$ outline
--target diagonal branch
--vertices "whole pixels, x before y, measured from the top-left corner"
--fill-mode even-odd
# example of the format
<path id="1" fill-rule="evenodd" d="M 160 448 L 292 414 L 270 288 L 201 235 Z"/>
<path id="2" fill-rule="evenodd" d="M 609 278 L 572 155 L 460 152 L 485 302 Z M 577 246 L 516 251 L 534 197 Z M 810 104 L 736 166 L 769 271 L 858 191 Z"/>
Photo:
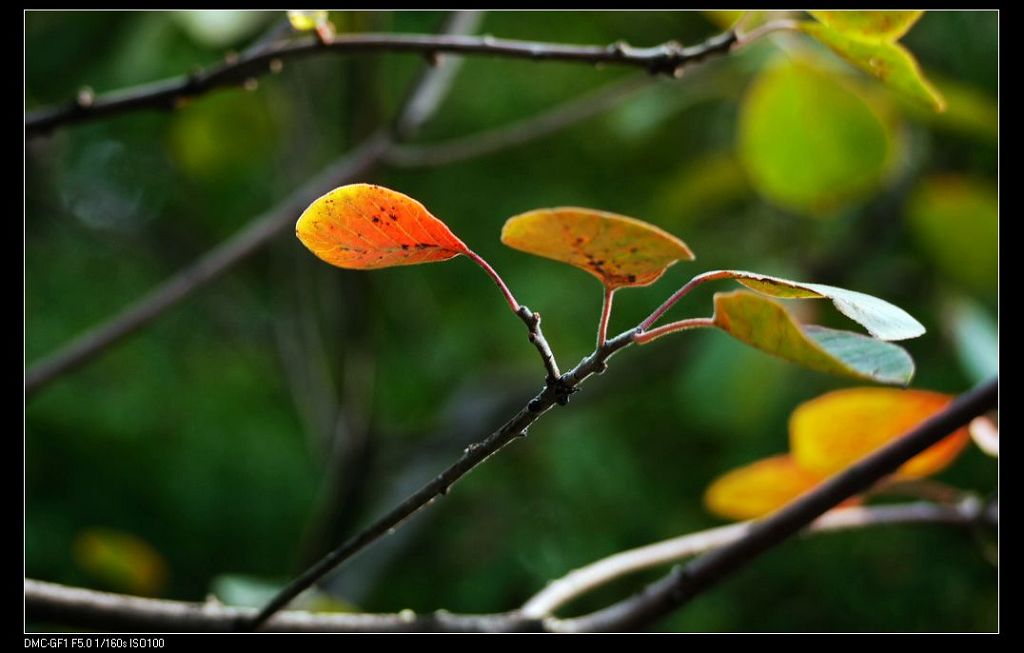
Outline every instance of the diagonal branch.
<path id="1" fill-rule="evenodd" d="M 378 164 L 395 142 L 410 136 L 436 111 L 445 92 L 450 88 L 458 61 L 453 61 L 441 66 L 426 68 L 414 83 L 391 130 L 379 130 L 352 152 L 333 163 L 283 202 L 257 218 L 238 233 L 156 287 L 117 314 L 86 332 L 34 364 L 26 371 L 25 384 L 26 398 L 57 377 L 82 365 L 143 327 L 201 287 L 260 249 L 295 220 L 296 216 L 312 201 L 338 185 L 365 176 Z M 482 16 L 479 12 L 456 12 L 446 29 L 460 33 L 475 30 Z"/>
<path id="2" fill-rule="evenodd" d="M 409 52 L 422 54 L 432 58 L 442 53 L 592 64 L 612 64 L 642 68 L 653 74 L 680 75 L 685 67 L 710 57 L 728 53 L 738 41 L 733 31 L 726 31 L 689 48 L 673 41 L 652 47 L 638 48 L 621 41 L 606 46 L 561 44 L 497 38 L 489 36 L 393 34 L 357 34 L 336 36 L 327 44 L 312 36 L 261 48 L 192 74 L 108 93 L 97 97 L 86 94 L 67 104 L 42 108 L 26 113 L 25 128 L 27 136 L 39 135 L 58 127 L 141 109 L 174 109 L 187 100 L 220 88 L 242 86 L 249 80 L 279 69 L 283 60 L 325 53 L 348 54 L 363 52 Z"/>
<path id="3" fill-rule="evenodd" d="M 562 632 L 631 631 L 650 625 L 752 562 L 756 557 L 796 534 L 825 512 L 845 500 L 870 488 L 875 482 L 894 472 L 905 462 L 979 415 L 997 406 L 999 380 L 993 379 L 960 396 L 941 412 L 933 416 L 902 437 L 861 460 L 771 515 L 754 523 L 740 540 L 702 556 L 646 587 L 641 593 L 598 611 L 573 619 L 558 622 L 557 629 Z"/>

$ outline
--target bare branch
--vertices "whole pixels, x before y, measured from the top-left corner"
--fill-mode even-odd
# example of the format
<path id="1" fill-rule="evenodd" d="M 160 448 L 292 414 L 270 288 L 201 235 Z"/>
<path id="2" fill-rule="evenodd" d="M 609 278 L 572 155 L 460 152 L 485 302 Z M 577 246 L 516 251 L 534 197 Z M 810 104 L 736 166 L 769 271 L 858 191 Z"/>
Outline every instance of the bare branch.
<path id="1" fill-rule="evenodd" d="M 261 48 L 242 56 L 233 57 L 213 67 L 188 75 L 74 101 L 64 105 L 43 108 L 26 113 L 25 123 L 26 135 L 32 136 L 47 132 L 57 127 L 141 109 L 174 109 L 185 101 L 219 88 L 238 87 L 279 67 L 283 60 L 324 53 L 345 54 L 386 51 L 419 53 L 432 57 L 442 53 L 595 64 L 613 64 L 643 68 L 652 74 L 680 75 L 685 67 L 710 57 L 728 53 L 737 42 L 733 31 L 725 31 L 695 46 L 685 47 L 676 42 L 668 42 L 654 47 L 638 48 L 619 42 L 606 46 L 558 44 L 496 38 L 488 36 L 391 34 L 355 34 L 336 36 L 327 44 L 311 36 Z"/>
<path id="2" fill-rule="evenodd" d="M 629 574 L 678 561 L 731 544 L 747 536 L 754 522 L 748 521 L 697 532 L 615 554 L 575 570 L 554 581 L 527 601 L 519 611 L 526 617 L 537 618 L 548 617 L 561 607 L 591 591 Z M 884 525 L 934 523 L 957 525 L 971 525 L 984 518 L 982 502 L 974 496 L 956 505 L 941 505 L 928 502 L 920 502 L 898 505 L 840 508 L 829 511 L 816 520 L 805 530 L 804 534 L 815 534 Z"/>
<path id="3" fill-rule="evenodd" d="M 245 628 L 256 629 L 303 591 L 309 588 L 336 568 L 372 543 L 390 533 L 409 517 L 447 493 L 451 486 L 485 460 L 518 437 L 525 436 L 528 428 L 542 415 L 557 404 L 564 405 L 578 385 L 594 374 L 603 372 L 606 367 L 605 361 L 619 350 L 631 344 L 634 330 L 629 330 L 609 340 L 604 346 L 582 360 L 574 369 L 551 382 L 511 419 L 497 430 L 478 443 L 468 446 L 458 460 L 386 514 L 335 549 L 291 582 L 262 609 Z"/>
<path id="4" fill-rule="evenodd" d="M 626 631 L 639 629 L 655 622 L 753 561 L 756 557 L 797 533 L 826 511 L 847 499 L 868 489 L 880 479 L 894 472 L 905 462 L 997 404 L 998 380 L 994 379 L 960 396 L 945 408 L 902 437 L 859 461 L 771 515 L 752 524 L 745 535 L 731 544 L 706 554 L 648 586 L 640 593 L 596 612 L 556 623 L 561 632 Z"/>

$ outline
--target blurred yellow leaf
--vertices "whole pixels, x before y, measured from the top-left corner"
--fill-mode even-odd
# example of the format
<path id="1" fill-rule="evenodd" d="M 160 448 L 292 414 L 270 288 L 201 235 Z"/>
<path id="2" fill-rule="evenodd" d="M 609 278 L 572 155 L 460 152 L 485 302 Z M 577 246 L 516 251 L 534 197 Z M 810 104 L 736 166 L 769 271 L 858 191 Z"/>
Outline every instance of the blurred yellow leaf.
<path id="1" fill-rule="evenodd" d="M 929 391 L 879 388 L 854 388 L 830 392 L 800 405 L 791 415 L 789 427 L 791 453 L 799 465 L 812 473 L 830 475 L 841 470 L 907 432 L 948 405 L 952 396 Z M 962 428 L 932 447 L 908 461 L 897 472 L 898 476 L 918 478 L 935 473 L 945 468 L 959 455 L 969 438 L 966 428 Z"/>
<path id="2" fill-rule="evenodd" d="M 102 583 L 115 590 L 137 595 L 150 596 L 157 595 L 164 585 L 167 577 L 167 567 L 162 556 L 149 544 L 135 535 L 105 528 L 89 528 L 78 533 L 73 542 L 73 555 L 78 566 Z"/>
<path id="3" fill-rule="evenodd" d="M 317 29 L 318 26 L 326 23 L 328 19 L 328 11 L 324 10 L 289 10 L 287 13 L 288 19 L 292 27 L 298 31 L 311 31 Z"/>
<path id="4" fill-rule="evenodd" d="M 834 11 L 812 10 L 808 12 L 821 23 L 849 38 L 870 42 L 895 41 L 902 37 L 920 18 L 924 12 L 920 10 L 902 11 Z"/>
<path id="5" fill-rule="evenodd" d="M 730 471 L 714 480 L 707 489 L 704 496 L 705 505 L 712 512 L 722 517 L 739 520 L 759 518 L 772 512 L 818 485 L 825 477 L 803 469 L 788 455 L 776 455 Z"/>
<path id="6" fill-rule="evenodd" d="M 665 270 L 679 260 L 693 260 L 693 254 L 684 242 L 658 227 L 633 218 L 591 209 L 564 207 L 531 211 L 511 218 L 505 223 L 501 236 L 502 242 L 510 247 L 536 255 L 566 263 L 584 270 L 596 277 L 609 289 L 649 285 L 661 277 Z"/>
<path id="7" fill-rule="evenodd" d="M 809 22 L 800 22 L 800 28 L 824 44 L 850 63 L 883 81 L 886 85 L 907 96 L 930 106 L 935 110 L 940 112 L 945 110 L 945 100 L 938 91 L 924 76 L 918 63 L 911 53 L 898 43 L 885 41 L 869 42 L 850 38 L 845 34 L 837 32 L 819 23 Z"/>
<path id="8" fill-rule="evenodd" d="M 775 66 L 760 74 L 742 101 L 739 122 L 739 157 L 755 189 L 770 202 L 799 213 L 815 216 L 825 215 L 876 192 L 895 157 L 892 127 L 861 93 L 834 74 L 826 73 L 805 64 L 790 62 Z"/>

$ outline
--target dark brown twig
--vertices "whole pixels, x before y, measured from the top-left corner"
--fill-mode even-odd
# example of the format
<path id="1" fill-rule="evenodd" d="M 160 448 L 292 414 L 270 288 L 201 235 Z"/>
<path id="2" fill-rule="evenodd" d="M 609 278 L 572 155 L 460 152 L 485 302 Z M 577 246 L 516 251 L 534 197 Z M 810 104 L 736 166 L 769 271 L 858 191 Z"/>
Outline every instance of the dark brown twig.
<path id="1" fill-rule="evenodd" d="M 80 98 L 64 105 L 42 108 L 26 113 L 25 128 L 27 136 L 39 135 L 61 126 L 142 109 L 173 109 L 185 101 L 219 88 L 243 86 L 247 81 L 279 68 L 283 60 L 323 53 L 350 54 L 360 52 L 415 52 L 431 57 L 441 54 L 477 55 L 545 61 L 558 61 L 588 64 L 612 64 L 643 68 L 652 74 L 680 75 L 685 67 L 713 56 L 727 53 L 736 43 L 736 35 L 730 30 L 694 46 L 685 47 L 674 41 L 651 47 L 639 48 L 620 42 L 605 46 L 560 44 L 462 35 L 358 34 L 336 36 L 327 44 L 311 36 L 263 48 L 249 54 L 232 58 L 211 68 L 188 75 L 112 92 L 84 101 Z"/>

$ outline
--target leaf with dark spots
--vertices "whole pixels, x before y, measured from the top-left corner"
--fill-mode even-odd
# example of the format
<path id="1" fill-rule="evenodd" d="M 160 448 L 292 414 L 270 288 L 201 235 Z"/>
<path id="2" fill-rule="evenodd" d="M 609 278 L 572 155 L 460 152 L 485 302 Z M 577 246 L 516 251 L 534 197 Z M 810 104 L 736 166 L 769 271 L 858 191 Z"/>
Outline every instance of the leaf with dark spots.
<path id="1" fill-rule="evenodd" d="M 657 280 L 669 266 L 680 260 L 691 260 L 695 257 L 685 243 L 662 229 L 633 218 L 585 208 L 564 207 L 531 211 L 509 219 L 504 226 L 501 238 L 503 243 L 516 249 L 569 264 L 584 270 L 597 277 L 609 290 L 630 286 L 646 286 Z"/>
<path id="2" fill-rule="evenodd" d="M 354 184 L 335 189 L 313 202 L 301 215 L 296 225 L 296 234 L 302 243 L 322 260 L 339 267 L 354 269 L 370 269 L 447 260 L 468 251 L 464 243 L 417 201 L 401 193 L 371 184 Z M 382 220 L 385 213 L 391 220 Z"/>

